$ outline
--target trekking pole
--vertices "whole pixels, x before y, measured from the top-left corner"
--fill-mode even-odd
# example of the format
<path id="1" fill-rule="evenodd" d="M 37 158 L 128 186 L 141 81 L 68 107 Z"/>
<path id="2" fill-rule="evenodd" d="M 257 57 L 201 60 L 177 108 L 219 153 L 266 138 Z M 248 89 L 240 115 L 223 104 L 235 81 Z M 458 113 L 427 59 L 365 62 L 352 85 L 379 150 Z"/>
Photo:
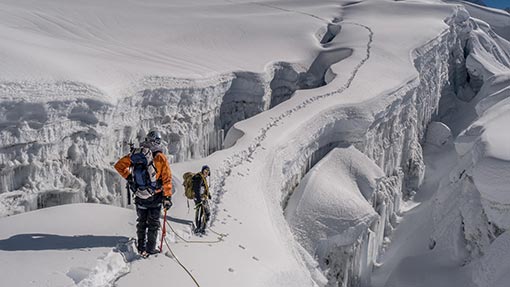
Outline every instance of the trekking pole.
<path id="1" fill-rule="evenodd" d="M 131 188 L 129 182 L 126 183 L 127 195 L 127 204 L 130 205 L 131 205 Z"/>
<path id="2" fill-rule="evenodd" d="M 166 231 L 167 215 L 167 210 L 165 207 L 164 212 L 164 221 L 162 230 L 162 234 L 160 246 L 160 253 L 162 253 L 162 249 L 164 240 L 165 239 Z"/>

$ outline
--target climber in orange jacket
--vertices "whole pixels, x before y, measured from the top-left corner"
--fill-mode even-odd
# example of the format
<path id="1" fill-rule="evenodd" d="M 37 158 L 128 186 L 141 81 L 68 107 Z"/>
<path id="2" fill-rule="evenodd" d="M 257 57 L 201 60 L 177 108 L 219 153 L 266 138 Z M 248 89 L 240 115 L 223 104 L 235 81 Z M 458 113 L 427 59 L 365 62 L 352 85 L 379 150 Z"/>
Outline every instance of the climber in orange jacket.
<path id="1" fill-rule="evenodd" d="M 130 188 L 135 193 L 135 201 L 138 218 L 137 229 L 137 248 L 142 257 L 161 252 L 156 247 L 157 234 L 160 227 L 161 206 L 168 210 L 172 205 L 171 197 L 172 195 L 172 176 L 167 157 L 163 154 L 161 146 L 161 135 L 158 131 L 152 130 L 147 135 L 144 142 L 141 143 L 139 148 L 133 148 L 129 154 L 121 158 L 114 166 L 120 175 L 128 181 Z"/>

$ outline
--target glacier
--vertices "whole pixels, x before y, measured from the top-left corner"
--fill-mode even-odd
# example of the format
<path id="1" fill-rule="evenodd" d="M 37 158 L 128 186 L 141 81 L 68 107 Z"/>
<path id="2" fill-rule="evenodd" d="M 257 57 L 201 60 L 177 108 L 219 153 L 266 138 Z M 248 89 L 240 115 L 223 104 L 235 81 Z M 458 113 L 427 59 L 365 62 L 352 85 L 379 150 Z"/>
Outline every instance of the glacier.
<path id="1" fill-rule="evenodd" d="M 141 141 L 148 130 L 156 125 L 162 130 L 165 152 L 170 154 L 174 176 L 175 198 L 183 194 L 179 175 L 206 163 L 212 167 L 211 183 L 214 194 L 213 228 L 228 228 L 230 239 L 243 244 L 228 243 L 222 248 L 206 250 L 215 258 L 251 246 L 252 258 L 274 259 L 268 266 L 253 266 L 250 272 L 229 267 L 239 278 L 219 278 L 224 263 L 212 266 L 205 276 L 227 286 L 235 286 L 252 272 L 261 275 L 248 286 L 371 286 L 371 274 L 383 265 L 382 256 L 391 246 L 395 231 L 425 181 L 427 167 L 422 146 L 429 144 L 439 149 L 455 145 L 456 164 L 440 182 L 432 204 L 433 231 L 430 235 L 430 249 L 442 251 L 473 272 L 472 280 L 478 287 L 504 283 L 505 267 L 499 253 L 508 243 L 505 231 L 508 225 L 508 136 L 501 132 L 508 121 L 510 45 L 485 22 L 470 15 L 485 12 L 477 8 L 426 1 L 418 3 L 378 1 L 343 2 L 339 5 L 326 0 L 316 7 L 308 3 L 279 1 L 280 3 L 239 3 L 256 7 L 253 11 L 266 10 L 288 15 L 309 33 L 302 37 L 312 44 L 277 60 L 267 61 L 263 69 L 238 69 L 222 66 L 213 74 L 195 76 L 200 67 L 191 65 L 185 69 L 191 76 L 157 75 L 129 78 L 128 84 L 111 96 L 112 88 L 97 80 L 18 80 L 17 70 L 2 78 L 0 85 L 0 216 L 8 216 L 46 207 L 83 202 L 126 206 L 123 182 L 111 167 L 115 160 L 129 151 L 129 144 Z M 121 286 L 128 286 L 139 279 L 110 253 L 86 278 L 75 278 L 75 284 L 97 286 L 115 281 Z M 101 273 L 110 262 L 118 271 L 101 284 Z M 56 17 L 57 31 L 73 31 L 63 19 Z M 400 16 L 382 21 L 373 14 L 393 15 L 397 10 Z M 222 0 L 207 8 L 222 14 Z M 226 60 L 225 55 L 220 53 L 210 58 L 217 64 Z M 223 45 L 211 40 L 213 54 L 223 49 Z M 184 200 L 178 200 L 177 214 L 184 216 Z M 199 7 L 190 19 L 205 19 Z M 185 34 L 181 43 L 192 43 L 197 39 Z M 174 3 L 172 8 L 186 10 L 187 6 Z M 167 61 L 165 54 L 148 55 Z M 396 36 L 405 42 L 386 41 Z M 253 24 L 240 21 L 241 29 Z M 149 68 L 159 72 L 158 64 Z"/>

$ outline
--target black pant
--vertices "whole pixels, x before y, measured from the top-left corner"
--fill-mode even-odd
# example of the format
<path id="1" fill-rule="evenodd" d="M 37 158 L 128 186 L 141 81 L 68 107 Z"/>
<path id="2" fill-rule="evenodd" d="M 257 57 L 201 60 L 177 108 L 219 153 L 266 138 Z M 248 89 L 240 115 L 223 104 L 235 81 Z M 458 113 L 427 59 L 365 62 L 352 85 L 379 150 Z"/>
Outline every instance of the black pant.
<path id="1" fill-rule="evenodd" d="M 202 200 L 201 203 L 194 202 L 196 203 L 195 210 L 195 217 L 196 231 L 200 232 L 204 232 L 206 227 L 206 225 L 209 220 L 211 212 L 210 211 L 210 207 L 208 201 L 209 200 Z"/>
<path id="2" fill-rule="evenodd" d="M 137 205 L 136 207 L 138 218 L 137 220 L 138 222 L 136 226 L 137 228 L 138 245 L 137 247 L 140 252 L 146 251 L 150 253 L 155 251 L 158 231 L 160 227 L 160 223 L 161 205 L 154 207 L 146 207 L 141 205 Z"/>

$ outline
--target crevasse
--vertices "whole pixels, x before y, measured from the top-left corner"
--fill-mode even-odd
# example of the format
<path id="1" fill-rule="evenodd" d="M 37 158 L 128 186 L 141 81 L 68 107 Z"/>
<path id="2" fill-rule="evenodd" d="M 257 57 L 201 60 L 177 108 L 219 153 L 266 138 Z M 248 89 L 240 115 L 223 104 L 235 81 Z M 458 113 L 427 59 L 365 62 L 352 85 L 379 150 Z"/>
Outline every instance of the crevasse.
<path id="1" fill-rule="evenodd" d="M 177 162 L 204 157 L 222 148 L 226 131 L 235 123 L 257 114 L 290 98 L 296 90 L 323 86 L 328 64 L 321 60 L 318 65 L 308 68 L 300 64 L 277 62 L 269 64 L 264 73 L 243 72 L 239 71 L 203 79 L 180 79 L 154 76 L 144 78 L 123 91 L 127 95 L 115 103 L 104 100 L 105 96 L 101 91 L 85 83 L 65 81 L 51 83 L 33 82 L 0 82 L 0 96 L 3 100 L 0 104 L 0 203 L 7 215 L 60 204 L 80 202 L 96 202 L 123 205 L 125 200 L 124 187 L 112 166 L 115 160 L 129 152 L 129 143 L 139 143 L 150 128 L 157 127 L 162 131 L 166 150 L 171 162 Z M 333 62 L 340 59 L 329 59 Z"/>
<path id="2" fill-rule="evenodd" d="M 321 160 L 313 156 L 321 150 L 352 145 L 376 163 L 386 176 L 379 179 L 372 193 L 366 199 L 379 217 L 370 223 L 352 244 L 345 245 L 332 235 L 325 251 L 324 246 L 317 250 L 307 249 L 311 256 L 317 260 L 328 281 L 327 286 L 365 286 L 369 283 L 371 271 L 379 255 L 384 249 L 385 240 L 392 232 L 398 222 L 401 202 L 414 194 L 422 184 L 425 168 L 421 146 L 428 123 L 440 118 L 440 101 L 449 98 L 462 98 L 462 92 L 468 89 L 472 89 L 467 70 L 464 50 L 470 30 L 468 26 L 469 16 L 463 9 L 459 9 L 445 22 L 450 26 L 443 33 L 420 48 L 413 52 L 414 64 L 418 72 L 419 76 L 391 93 L 354 107 L 340 107 L 335 113 L 336 117 L 330 117 L 331 121 L 311 137 L 317 139 L 309 142 L 296 158 L 286 160 L 292 166 L 282 169 L 288 173 L 282 178 L 289 179 L 281 185 L 285 198 L 289 196 L 312 165 L 310 161 L 317 162 Z M 312 236 L 292 227 L 294 221 L 290 221 L 292 229 L 303 237 Z M 371 115 L 363 116 L 368 110 Z M 341 224 L 340 218 L 338 222 L 329 224 Z M 300 214 L 293 214 L 295 218 Z"/>

